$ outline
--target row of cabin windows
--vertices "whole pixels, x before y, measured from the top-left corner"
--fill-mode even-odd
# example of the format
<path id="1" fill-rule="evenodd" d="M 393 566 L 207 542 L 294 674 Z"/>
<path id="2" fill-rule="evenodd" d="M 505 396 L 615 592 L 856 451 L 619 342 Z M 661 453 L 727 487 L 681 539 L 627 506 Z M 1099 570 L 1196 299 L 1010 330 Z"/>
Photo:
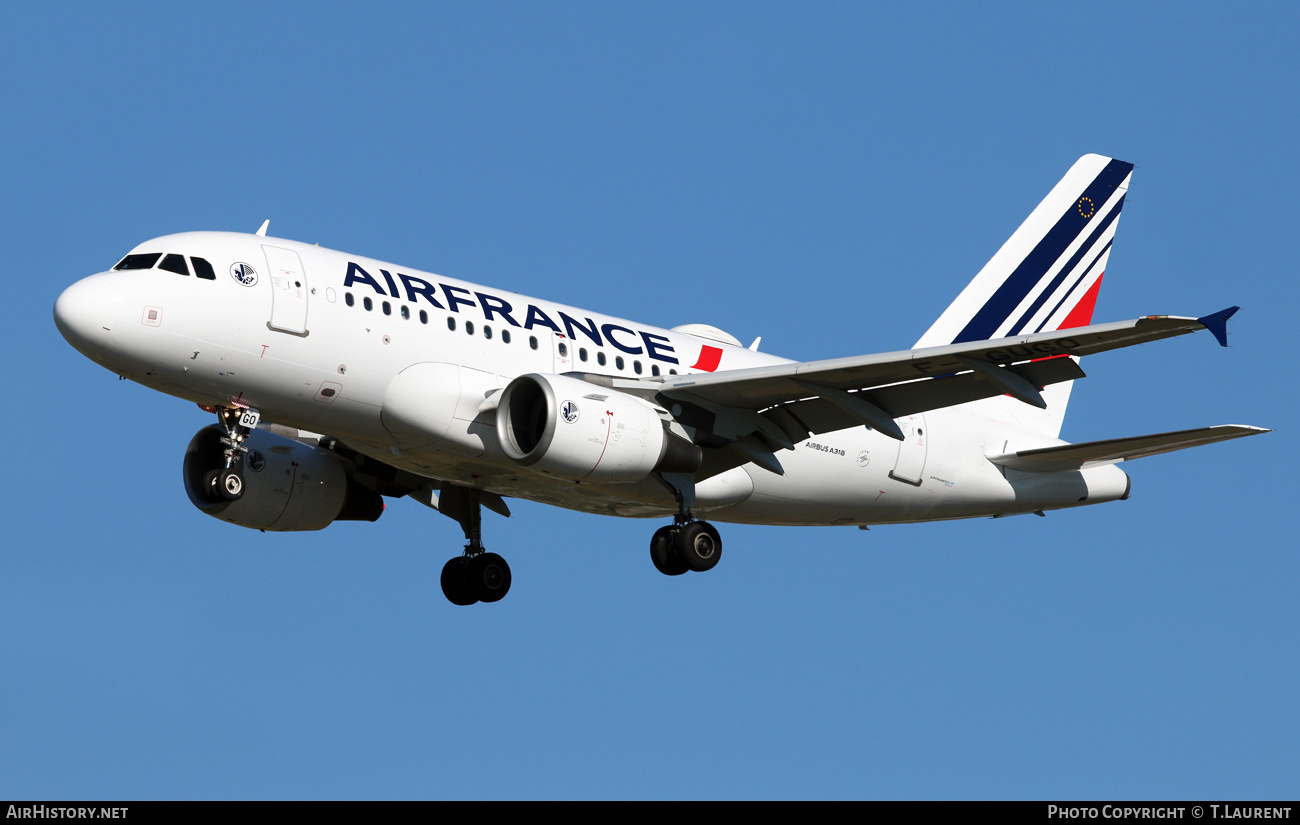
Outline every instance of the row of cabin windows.
<path id="1" fill-rule="evenodd" d="M 361 302 L 364 309 L 371 312 L 374 308 L 374 299 L 364 295 Z M 399 308 L 399 316 L 406 320 L 411 318 L 410 308 L 403 303 Z M 380 306 L 383 315 L 392 315 L 392 305 L 387 301 L 381 301 Z M 345 302 L 348 307 L 356 306 L 356 300 L 352 292 L 345 292 Z M 507 344 L 511 342 L 511 332 L 507 329 L 501 329 L 500 334 L 500 339 Z M 427 311 L 420 309 L 417 314 L 421 324 L 428 324 L 429 318 Z M 492 339 L 494 334 L 491 326 L 484 324 L 482 330 L 485 338 Z M 464 324 L 467 334 L 474 335 L 475 324 L 471 321 Z M 456 318 L 449 316 L 447 320 L 448 329 L 454 331 L 456 328 Z M 535 336 L 530 336 L 530 347 L 535 350 L 539 347 Z"/>
<path id="2" fill-rule="evenodd" d="M 603 367 L 607 365 L 608 361 L 605 351 L 597 350 L 595 356 L 597 364 Z M 374 300 L 368 296 L 362 296 L 362 307 L 367 311 L 374 311 Z M 499 335 L 502 342 L 507 344 L 511 343 L 512 338 L 510 329 L 501 329 Z M 482 335 L 489 340 L 495 336 L 492 327 L 487 324 L 482 324 Z M 403 303 L 399 308 L 399 314 L 404 320 L 409 320 L 411 316 L 409 307 Z M 614 362 L 616 370 L 623 371 L 626 367 L 625 359 L 621 356 L 615 356 Z M 568 357 L 568 343 L 561 341 L 557 346 L 560 357 Z M 392 316 L 392 305 L 387 301 L 381 301 L 380 306 L 383 314 Z M 468 335 L 475 335 L 475 322 L 466 320 L 463 326 Z M 345 304 L 350 307 L 356 306 L 356 300 L 352 292 L 345 292 Z M 456 316 L 448 316 L 446 320 L 449 331 L 455 331 L 457 326 Z M 579 361 L 586 362 L 590 359 L 588 350 L 584 347 L 578 350 Z M 633 372 L 638 375 L 643 373 L 642 363 L 638 360 L 633 360 L 632 365 Z M 420 308 L 418 315 L 420 323 L 427 324 L 429 319 L 426 311 Z M 539 346 L 537 337 L 529 335 L 530 349 L 537 350 Z M 651 376 L 661 376 L 660 367 L 656 364 L 651 364 Z M 677 375 L 676 369 L 670 369 L 669 374 Z"/>
<path id="3" fill-rule="evenodd" d="M 607 365 L 607 357 L 605 352 L 601 350 L 596 350 L 595 355 L 596 364 L 603 367 Z M 618 354 L 614 359 L 615 370 L 623 371 L 626 367 L 625 359 Z M 578 350 L 578 359 L 582 362 L 588 362 L 589 358 L 588 350 L 581 346 Z M 634 373 L 640 376 L 643 372 L 642 363 L 638 360 L 633 360 L 631 364 Z M 568 357 L 568 345 L 564 342 L 558 342 L 558 352 L 561 357 Z M 661 375 L 660 367 L 656 364 L 650 364 L 651 375 L 657 377 Z M 677 375 L 676 369 L 670 369 L 669 374 Z"/>
<path id="4" fill-rule="evenodd" d="M 114 267 L 114 271 L 135 270 L 146 270 L 155 268 L 185 276 L 190 275 L 190 270 L 187 266 L 185 256 L 173 253 L 164 256 L 160 253 L 139 253 L 128 255 Z M 216 280 L 214 268 L 206 259 L 192 256 L 189 259 L 193 266 L 194 273 L 199 279 Z"/>

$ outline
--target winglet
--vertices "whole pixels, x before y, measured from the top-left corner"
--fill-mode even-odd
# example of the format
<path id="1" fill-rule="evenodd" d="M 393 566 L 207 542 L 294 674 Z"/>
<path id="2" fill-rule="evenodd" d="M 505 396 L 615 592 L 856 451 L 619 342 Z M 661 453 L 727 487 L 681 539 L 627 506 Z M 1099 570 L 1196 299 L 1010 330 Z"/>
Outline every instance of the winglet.
<path id="1" fill-rule="evenodd" d="M 255 234 L 264 238 L 269 227 L 269 218 L 263 222 L 263 223 L 259 229 Z"/>
<path id="2" fill-rule="evenodd" d="M 1227 347 L 1227 332 L 1226 328 L 1227 322 L 1241 307 L 1234 306 L 1224 310 L 1196 319 L 1199 323 L 1209 330 L 1223 347 Z"/>

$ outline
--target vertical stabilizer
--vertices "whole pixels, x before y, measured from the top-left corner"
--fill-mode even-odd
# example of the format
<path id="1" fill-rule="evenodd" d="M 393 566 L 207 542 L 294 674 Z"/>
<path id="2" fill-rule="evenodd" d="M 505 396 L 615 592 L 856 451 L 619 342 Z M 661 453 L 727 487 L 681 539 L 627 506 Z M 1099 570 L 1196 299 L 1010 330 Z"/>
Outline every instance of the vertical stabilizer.
<path id="1" fill-rule="evenodd" d="M 1089 325 L 1134 165 L 1094 154 L 1081 157 L 915 345 L 923 347 L 990 339 Z M 1042 411 L 1005 397 L 976 402 L 983 406 L 1006 406 L 1022 424 L 1045 435 L 1057 437 L 1068 401 L 1072 381 L 1047 387 L 1042 394 L 1049 407 Z"/>

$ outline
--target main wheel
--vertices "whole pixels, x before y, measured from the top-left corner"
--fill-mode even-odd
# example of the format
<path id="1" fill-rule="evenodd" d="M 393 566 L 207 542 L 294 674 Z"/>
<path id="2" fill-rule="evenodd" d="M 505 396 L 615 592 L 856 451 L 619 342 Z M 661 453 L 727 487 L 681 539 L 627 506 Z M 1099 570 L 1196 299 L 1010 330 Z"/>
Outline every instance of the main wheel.
<path id="1" fill-rule="evenodd" d="M 479 601 L 489 603 L 498 601 L 505 596 L 511 586 L 511 572 L 507 563 L 500 555 L 493 553 L 484 553 L 471 559 L 469 569 L 469 579 Z"/>
<path id="2" fill-rule="evenodd" d="M 674 545 L 674 549 L 691 571 L 701 572 L 712 569 L 720 559 L 722 544 L 717 530 L 709 522 L 695 521 L 685 525 L 678 530 Z"/>
<path id="3" fill-rule="evenodd" d="M 462 606 L 475 604 L 479 599 L 472 586 L 469 575 L 470 559 L 463 556 L 458 556 L 449 560 L 445 565 L 441 574 L 441 586 L 445 596 L 453 604 Z"/>
<path id="4" fill-rule="evenodd" d="M 673 546 L 674 530 L 673 526 L 665 526 L 660 528 L 654 533 L 650 545 L 650 553 L 653 564 L 659 572 L 669 576 L 681 575 L 688 571 L 687 565 L 675 551 Z"/>

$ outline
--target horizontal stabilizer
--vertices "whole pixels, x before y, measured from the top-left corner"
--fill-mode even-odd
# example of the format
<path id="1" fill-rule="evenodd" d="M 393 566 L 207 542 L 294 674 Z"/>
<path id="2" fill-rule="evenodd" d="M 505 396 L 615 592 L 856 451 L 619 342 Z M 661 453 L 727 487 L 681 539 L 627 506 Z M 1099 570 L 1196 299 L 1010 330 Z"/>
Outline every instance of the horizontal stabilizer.
<path id="1" fill-rule="evenodd" d="M 1187 430 L 1124 438 L 1103 440 L 1022 451 L 988 457 L 991 462 L 1005 467 L 1028 472 L 1054 472 L 1074 470 L 1114 463 L 1267 432 L 1272 430 L 1244 425 L 1220 425 Z"/>

